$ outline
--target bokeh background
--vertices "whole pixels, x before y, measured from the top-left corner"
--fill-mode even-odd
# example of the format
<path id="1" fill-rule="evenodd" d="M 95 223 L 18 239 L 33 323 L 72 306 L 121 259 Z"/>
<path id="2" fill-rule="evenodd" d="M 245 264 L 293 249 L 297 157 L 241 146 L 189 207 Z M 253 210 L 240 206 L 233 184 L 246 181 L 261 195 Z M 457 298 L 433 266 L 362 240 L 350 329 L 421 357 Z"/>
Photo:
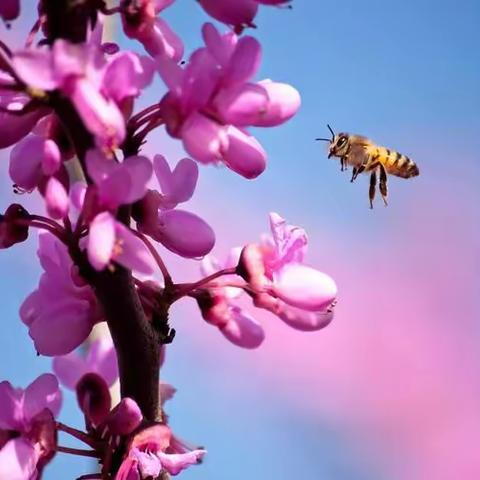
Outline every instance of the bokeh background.
<path id="1" fill-rule="evenodd" d="M 303 105 L 298 115 L 284 127 L 255 132 L 269 153 L 269 169 L 257 181 L 246 181 L 226 169 L 202 168 L 199 188 L 189 208 L 205 217 L 217 231 L 216 254 L 221 257 L 231 247 L 252 241 L 268 229 L 267 212 L 275 211 L 309 232 L 310 244 L 308 262 L 334 276 L 340 288 L 336 320 L 324 331 L 306 334 L 294 331 L 272 316 L 260 316 L 268 333 L 265 343 L 255 352 L 241 350 L 227 343 L 219 333 L 202 321 L 192 302 L 176 305 L 172 317 L 178 335 L 169 350 L 162 376 L 179 390 L 166 407 L 178 435 L 210 450 L 204 464 L 183 474 L 185 479 L 234 480 L 254 479 L 353 480 L 475 480 L 480 478 L 480 222 L 478 189 L 480 182 L 480 76 L 479 37 L 480 5 L 477 0 L 412 0 L 393 2 L 346 0 L 341 2 L 295 1 L 292 10 L 263 7 L 253 34 L 263 42 L 264 56 L 260 76 L 293 83 L 302 93 Z M 21 301 L 36 285 L 40 271 L 34 255 L 36 244 L 34 235 L 29 242 L 0 254 L 1 314 L 0 377 L 22 387 L 50 368 L 50 359 L 38 358 L 17 313 Z M 326 158 L 325 145 L 314 142 L 314 137 L 327 135 L 326 122 L 336 129 L 364 134 L 417 160 L 422 175 L 414 180 L 390 179 L 390 207 L 377 200 L 373 212 L 368 207 L 368 178 L 362 177 L 350 185 L 349 172 L 341 174 L 338 162 Z M 192 0 L 178 0 L 164 15 L 184 38 L 189 53 L 200 44 L 199 26 L 208 18 Z M 45 479 L 69 478 L 92 471 L 91 463 L 60 456 L 46 472 Z M 149 153 L 165 153 L 173 163 L 184 155 L 179 145 L 158 131 L 145 150 Z M 13 45 L 32 25 L 34 2 L 23 0 L 24 14 L 11 33 L 0 27 L 1 38 Z M 196 278 L 198 265 L 165 255 L 178 280 Z M 4 179 L 0 193 L 2 210 L 13 198 L 7 177 L 8 151 L 1 151 L 0 169 Z M 67 394 L 61 417 L 66 422 L 81 425 L 72 394 Z M 159 98 L 163 91 L 159 81 L 148 90 L 148 102 Z"/>

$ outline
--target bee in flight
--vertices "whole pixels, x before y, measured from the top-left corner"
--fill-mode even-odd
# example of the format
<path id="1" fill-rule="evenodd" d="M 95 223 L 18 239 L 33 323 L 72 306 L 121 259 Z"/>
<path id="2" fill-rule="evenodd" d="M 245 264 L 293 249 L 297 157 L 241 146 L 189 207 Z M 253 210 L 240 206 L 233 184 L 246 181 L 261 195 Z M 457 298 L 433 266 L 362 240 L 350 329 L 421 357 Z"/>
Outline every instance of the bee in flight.
<path id="1" fill-rule="evenodd" d="M 326 125 L 332 134 L 332 139 L 318 138 L 316 140 L 329 142 L 329 151 L 328 158 L 335 157 L 340 158 L 341 171 L 346 170 L 349 164 L 353 167 L 351 182 L 355 180 L 360 173 L 370 173 L 370 186 L 369 190 L 370 208 L 372 208 L 377 186 L 377 174 L 379 177 L 379 189 L 386 206 L 387 204 L 387 174 L 393 175 L 403 178 L 411 178 L 419 175 L 419 170 L 416 164 L 408 157 L 390 149 L 377 145 L 367 138 L 362 136 L 345 133 L 335 134 L 330 125 Z"/>

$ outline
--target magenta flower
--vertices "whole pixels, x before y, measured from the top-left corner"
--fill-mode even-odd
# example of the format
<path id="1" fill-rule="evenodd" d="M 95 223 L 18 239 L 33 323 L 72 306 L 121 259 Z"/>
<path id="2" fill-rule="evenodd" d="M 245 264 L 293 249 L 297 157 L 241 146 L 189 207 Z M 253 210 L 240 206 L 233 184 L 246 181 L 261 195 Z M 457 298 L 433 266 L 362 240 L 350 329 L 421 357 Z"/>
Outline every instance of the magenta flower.
<path id="1" fill-rule="evenodd" d="M 0 4 L 0 17 L 5 21 L 11 21 L 17 18 L 20 14 L 20 0 L 3 0 Z"/>
<path id="2" fill-rule="evenodd" d="M 66 247 L 50 233 L 41 233 L 39 237 L 39 247 L 37 253 L 44 270 L 38 288 L 27 297 L 20 308 L 20 316 L 22 320 L 29 328 L 29 335 L 33 340 L 37 351 L 41 354 L 49 356 L 62 355 L 69 353 L 85 341 L 94 325 L 102 319 L 102 314 L 93 291 L 80 276 L 69 255 Z M 54 331 L 55 335 L 50 334 Z"/>
<path id="3" fill-rule="evenodd" d="M 158 59 L 159 72 L 170 90 L 161 102 L 168 133 L 174 137 L 181 138 L 185 149 L 196 160 L 206 164 L 220 162 L 246 178 L 254 178 L 264 171 L 266 164 L 266 153 L 256 139 L 245 128 L 249 126 L 273 126 L 282 124 L 294 115 L 300 106 L 300 97 L 297 91 L 288 85 L 268 81 L 250 83 L 260 64 L 261 52 L 260 45 L 252 36 L 239 38 L 231 32 L 221 36 L 211 23 L 203 26 L 203 35 L 206 47 L 195 50 L 184 70 L 169 59 Z"/>
<path id="4" fill-rule="evenodd" d="M 209 323 L 217 327 L 224 336 L 235 345 L 248 349 L 258 348 L 265 338 L 265 333 L 261 325 L 250 314 L 235 303 L 236 298 L 242 295 L 243 290 L 228 285 L 235 285 L 235 275 L 225 275 L 218 280 L 216 286 L 202 291 L 196 296 L 203 318 Z M 216 259 L 211 256 L 206 257 L 202 262 L 202 273 L 206 276 L 210 275 L 219 270 L 238 266 L 241 251 L 240 247 L 231 251 L 224 264 L 220 264 Z"/>
<path id="5" fill-rule="evenodd" d="M 207 451 L 199 449 L 181 453 L 170 452 L 173 437 L 169 428 L 165 425 L 155 425 L 146 429 L 135 435 L 130 443 L 128 451 L 116 475 L 115 480 L 138 480 L 152 478 L 156 478 L 163 472 L 175 475 L 192 465 L 199 463 Z"/>
<path id="6" fill-rule="evenodd" d="M 158 154 L 154 159 L 154 170 L 162 192 L 150 190 L 145 198 L 136 207 L 134 214 L 139 230 L 151 237 L 173 252 L 186 258 L 200 258 L 210 252 L 213 247 L 215 240 L 214 232 L 206 222 L 195 214 L 174 208 L 179 204 L 188 201 L 192 196 L 195 189 L 198 176 L 198 167 L 191 159 L 183 158 L 172 171 L 165 158 Z"/>
<path id="7" fill-rule="evenodd" d="M 99 147 L 111 149 L 120 145 L 125 137 L 125 122 L 121 108 L 125 99 L 136 96 L 142 88 L 151 81 L 152 66 L 145 60 L 140 60 L 131 53 L 120 53 L 113 56 L 108 63 L 101 49 L 94 43 L 75 45 L 59 38 L 51 48 L 34 48 L 16 52 L 13 57 L 12 63 L 16 73 L 30 87 L 45 91 L 61 90 L 63 94 L 69 97 L 88 130 L 94 135 Z M 118 76 L 119 80 L 112 82 L 114 76 Z M 119 70 L 123 75 L 118 75 Z"/>
<path id="8" fill-rule="evenodd" d="M 40 376 L 24 390 L 20 388 L 13 388 L 9 382 L 5 381 L 0 383 L 0 478 L 12 480 L 29 480 L 39 478 L 42 470 L 54 455 L 56 446 L 56 435 L 55 418 L 60 410 L 62 399 L 57 380 L 54 375 L 46 374 Z"/>
<path id="9" fill-rule="evenodd" d="M 199 0 L 199 2 L 206 12 L 214 18 L 224 23 L 233 27 L 237 33 L 241 33 L 244 28 L 249 27 L 255 27 L 253 20 L 257 13 L 259 4 L 274 6 L 282 6 L 288 4 L 292 0 Z"/>
<path id="10" fill-rule="evenodd" d="M 173 0 L 140 0 L 136 2 L 128 2 L 128 6 L 122 8 L 122 20 L 125 33 L 129 38 L 135 39 L 142 43 L 146 51 L 153 57 L 159 56 L 163 56 L 177 62 L 182 58 L 184 50 L 183 44 L 180 38 L 170 27 L 167 22 L 157 16 L 175 1 Z"/>
<path id="11" fill-rule="evenodd" d="M 88 350 L 87 354 L 83 357 L 76 352 L 72 352 L 64 356 L 55 357 L 53 361 L 53 370 L 62 385 L 71 390 L 75 390 L 78 381 L 87 373 L 95 373 L 101 376 L 105 381 L 108 386 L 112 386 L 118 378 L 118 370 L 116 353 L 112 342 L 110 338 L 100 338 L 92 343 Z"/>

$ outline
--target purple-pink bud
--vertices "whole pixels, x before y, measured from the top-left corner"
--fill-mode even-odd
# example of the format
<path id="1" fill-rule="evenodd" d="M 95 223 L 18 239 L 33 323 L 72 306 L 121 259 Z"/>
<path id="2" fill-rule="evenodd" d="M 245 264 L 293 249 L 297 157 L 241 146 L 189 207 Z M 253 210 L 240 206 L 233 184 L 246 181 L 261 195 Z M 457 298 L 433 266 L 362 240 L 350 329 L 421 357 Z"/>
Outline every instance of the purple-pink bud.
<path id="1" fill-rule="evenodd" d="M 45 197 L 48 214 L 55 219 L 62 219 L 67 216 L 69 208 L 69 197 L 62 183 L 52 176 L 47 183 L 45 191 Z"/>
<path id="2" fill-rule="evenodd" d="M 76 386 L 76 391 L 78 404 L 88 421 L 94 428 L 104 422 L 111 409 L 111 396 L 107 385 L 105 381 L 100 375 L 93 373 L 87 373 L 78 382 Z"/>
<path id="3" fill-rule="evenodd" d="M 123 398 L 120 402 L 110 413 L 106 421 L 110 432 L 115 435 L 120 435 L 124 436 L 130 434 L 139 426 L 142 421 L 143 417 L 142 413 L 137 403 L 132 398 Z"/>
<path id="4" fill-rule="evenodd" d="M 19 204 L 12 204 L 7 209 L 4 215 L 0 215 L 0 249 L 6 249 L 17 243 L 20 243 L 24 241 L 28 238 L 28 224 L 18 222 L 28 220 L 29 216 L 28 212 Z"/>

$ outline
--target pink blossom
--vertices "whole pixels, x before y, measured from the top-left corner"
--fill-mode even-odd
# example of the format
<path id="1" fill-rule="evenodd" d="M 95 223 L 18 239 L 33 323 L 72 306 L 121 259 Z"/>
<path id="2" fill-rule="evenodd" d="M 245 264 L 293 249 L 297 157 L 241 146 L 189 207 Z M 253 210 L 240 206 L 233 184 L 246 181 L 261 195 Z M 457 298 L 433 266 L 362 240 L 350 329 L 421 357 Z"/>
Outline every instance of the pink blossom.
<path id="1" fill-rule="evenodd" d="M 57 380 L 54 375 L 46 374 L 40 376 L 25 389 L 15 388 L 7 381 L 0 382 L 0 478 L 12 480 L 30 480 L 40 475 L 43 468 L 51 459 L 55 453 L 56 441 L 56 430 L 54 418 L 58 415 L 61 405 L 62 399 Z"/>
<path id="2" fill-rule="evenodd" d="M 61 90 L 63 94 L 69 97 L 88 130 L 94 135 L 99 147 L 114 148 L 121 144 L 126 135 L 124 118 L 120 108 L 126 98 L 136 96 L 141 89 L 151 81 L 152 70 L 146 61 L 135 60 L 135 55 L 130 53 L 118 53 L 108 62 L 100 48 L 93 42 L 79 45 L 58 39 L 51 49 L 39 47 L 16 52 L 13 57 L 12 63 L 16 73 L 30 87 L 46 91 Z M 110 81 L 115 74 L 120 78 L 115 82 Z M 120 70 L 123 75 L 117 75 Z"/>
<path id="3" fill-rule="evenodd" d="M 62 219 L 67 216 L 69 208 L 69 200 L 67 192 L 61 182 L 54 177 L 51 177 L 47 183 L 45 193 L 45 198 L 48 214 L 55 219 Z"/>
<path id="4" fill-rule="evenodd" d="M 184 69 L 165 58 L 157 59 L 160 74 L 170 90 L 161 101 L 167 130 L 172 137 L 181 138 L 185 149 L 197 161 L 208 164 L 222 162 L 228 167 L 247 178 L 255 178 L 266 168 L 266 153 L 257 140 L 245 128 L 249 126 L 274 126 L 282 124 L 293 116 L 300 106 L 300 96 L 293 87 L 268 80 L 255 83 L 250 82 L 258 69 L 261 58 L 260 44 L 252 36 L 239 38 L 231 32 L 221 36 L 212 24 L 206 24 L 203 28 L 203 36 L 206 46 L 195 51 Z"/>
<path id="5" fill-rule="evenodd" d="M 19 16 L 20 12 L 20 0 L 3 0 L 0 4 L 0 17 L 5 21 L 11 21 L 15 19 Z"/>
<path id="6" fill-rule="evenodd" d="M 87 240 L 87 253 L 90 264 L 97 270 L 102 270 L 115 261 L 126 268 L 138 271 L 142 273 L 149 274 L 153 274 L 153 261 L 144 243 L 129 229 L 108 212 L 102 212 L 96 216 L 90 224 L 89 234 Z"/>
<path id="7" fill-rule="evenodd" d="M 155 425 L 143 430 L 134 436 L 129 446 L 128 451 L 116 475 L 115 480 L 137 480 L 151 478 L 156 478 L 163 472 L 175 475 L 192 465 L 199 463 L 207 451 L 200 449 L 179 453 L 169 451 L 173 438 L 169 427 L 165 425 Z"/>
<path id="8" fill-rule="evenodd" d="M 100 338 L 92 343 L 85 356 L 80 356 L 78 352 L 72 352 L 64 356 L 55 357 L 53 361 L 53 370 L 62 385 L 69 389 L 74 390 L 78 382 L 82 376 L 88 373 L 95 373 L 101 376 L 105 381 L 108 386 L 112 386 L 118 378 L 117 356 L 112 341 L 108 338 Z"/>
<path id="9" fill-rule="evenodd" d="M 139 230 L 148 235 L 176 254 L 188 258 L 199 258 L 207 254 L 213 247 L 215 240 L 214 232 L 206 222 L 195 214 L 175 208 L 179 203 L 186 202 L 192 197 L 198 177 L 198 168 L 194 161 L 187 158 L 182 159 L 172 171 L 165 158 L 158 154 L 154 159 L 154 169 L 159 184 L 161 188 L 161 192 L 151 190 L 134 211 L 134 217 L 137 222 Z"/>
<path id="10" fill-rule="evenodd" d="M 169 58 L 176 62 L 182 58 L 184 50 L 183 44 L 180 38 L 170 27 L 167 22 L 157 16 L 175 1 L 173 0 L 140 0 L 136 2 L 123 2 L 124 4 L 128 3 L 128 6 L 124 6 L 122 10 L 122 19 L 124 30 L 127 36 L 137 40 L 142 43 L 145 49 L 150 55 L 155 57 L 159 55 Z"/>
<path id="11" fill-rule="evenodd" d="M 34 135 L 30 135 L 18 142 L 12 150 L 10 156 L 9 174 L 14 183 L 22 189 L 27 191 L 31 191 L 39 185 L 43 179 L 45 175 L 52 175 L 59 170 L 61 163 L 61 154 L 59 148 L 53 140 L 47 139 Z"/>
<path id="12" fill-rule="evenodd" d="M 91 288 L 81 278 L 69 255 L 66 247 L 50 233 L 41 233 L 39 237 L 38 257 L 44 270 L 37 289 L 28 296 L 20 307 L 20 316 L 23 322 L 29 329 L 29 334 L 33 340 L 37 351 L 41 354 L 51 356 L 66 354 L 78 347 L 88 336 L 93 326 L 103 318 L 95 296 Z M 55 335 L 50 334 L 54 331 Z"/>

